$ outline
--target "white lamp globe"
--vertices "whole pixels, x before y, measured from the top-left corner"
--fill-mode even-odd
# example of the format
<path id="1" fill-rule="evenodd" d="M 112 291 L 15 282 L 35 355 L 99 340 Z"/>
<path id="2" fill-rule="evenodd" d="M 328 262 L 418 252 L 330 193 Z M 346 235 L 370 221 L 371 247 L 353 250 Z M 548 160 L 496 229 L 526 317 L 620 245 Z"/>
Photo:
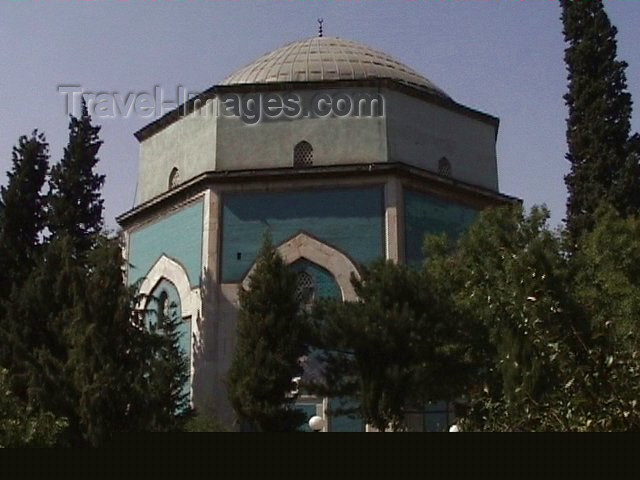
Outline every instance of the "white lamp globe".
<path id="1" fill-rule="evenodd" d="M 454 424 L 449 428 L 449 432 L 456 433 L 461 431 L 458 425 Z"/>
<path id="2" fill-rule="evenodd" d="M 316 416 L 311 417 L 308 423 L 312 431 L 317 432 L 321 431 L 324 425 L 324 421 L 321 417 L 316 415 Z"/>

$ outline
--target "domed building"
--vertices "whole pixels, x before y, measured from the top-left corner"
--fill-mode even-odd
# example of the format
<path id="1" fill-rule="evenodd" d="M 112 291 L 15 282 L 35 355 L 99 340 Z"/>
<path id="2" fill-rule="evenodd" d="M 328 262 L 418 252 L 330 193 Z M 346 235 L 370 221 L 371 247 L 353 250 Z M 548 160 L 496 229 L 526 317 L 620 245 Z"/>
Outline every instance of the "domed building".
<path id="1" fill-rule="evenodd" d="M 183 348 L 189 355 L 191 370 L 189 389 L 194 406 L 214 410 L 219 418 L 231 425 L 234 417 L 226 395 L 224 379 L 232 358 L 238 305 L 238 287 L 247 282 L 267 228 L 282 257 L 298 274 L 300 288 L 308 299 L 327 297 L 355 299 L 349 275 L 358 275 L 361 267 L 381 257 L 418 266 L 423 258 L 422 245 L 425 234 L 446 232 L 455 236 L 464 230 L 484 207 L 517 201 L 499 193 L 496 159 L 497 118 L 456 103 L 446 92 L 419 73 L 387 55 L 355 42 L 329 37 L 314 37 L 286 45 L 260 58 L 135 134 L 140 143 L 139 174 L 134 208 L 117 218 L 124 232 L 129 284 L 140 283 L 140 292 L 155 297 L 153 309 L 166 311 L 169 304 L 183 320 Z M 326 431 L 366 430 L 359 419 L 331 416 L 331 399 L 300 397 L 299 408 L 325 418 Z M 412 429 L 429 430 L 447 427 L 449 410 L 435 406 L 433 411 L 412 419 Z"/>

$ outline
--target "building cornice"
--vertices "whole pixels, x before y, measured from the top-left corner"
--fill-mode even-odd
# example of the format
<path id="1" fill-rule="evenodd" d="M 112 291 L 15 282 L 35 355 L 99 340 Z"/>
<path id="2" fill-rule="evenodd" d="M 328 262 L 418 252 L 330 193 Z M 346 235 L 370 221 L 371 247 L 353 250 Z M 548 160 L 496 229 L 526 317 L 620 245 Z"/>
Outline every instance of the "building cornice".
<path id="1" fill-rule="evenodd" d="M 499 205 L 521 203 L 520 199 L 488 189 L 459 181 L 399 162 L 383 163 L 318 166 L 299 168 L 277 168 L 224 171 L 211 171 L 203 173 L 160 195 L 153 198 L 118 216 L 116 220 L 124 229 L 141 219 L 152 215 L 156 212 L 178 202 L 183 202 L 211 186 L 241 183 L 249 188 L 253 185 L 266 182 L 284 182 L 290 190 L 296 189 L 296 182 L 302 180 L 324 180 L 352 178 L 361 178 L 374 179 L 397 175 L 420 185 L 437 194 L 452 195 L 485 205 Z M 319 185 L 333 186 L 331 181 Z"/>

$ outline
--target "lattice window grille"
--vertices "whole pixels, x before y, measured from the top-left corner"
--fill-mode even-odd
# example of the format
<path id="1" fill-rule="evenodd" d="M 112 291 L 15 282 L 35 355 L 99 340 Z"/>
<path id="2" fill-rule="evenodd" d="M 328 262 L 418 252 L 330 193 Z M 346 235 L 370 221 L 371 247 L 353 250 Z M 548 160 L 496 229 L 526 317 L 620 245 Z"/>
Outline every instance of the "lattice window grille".
<path id="1" fill-rule="evenodd" d="M 295 146 L 294 150 L 293 163 L 294 167 L 308 167 L 313 165 L 313 147 L 307 141 L 302 141 Z"/>
<path id="2" fill-rule="evenodd" d="M 295 296 L 297 300 L 303 308 L 309 307 L 313 302 L 315 294 L 315 283 L 312 275 L 305 271 L 303 271 L 298 273 L 297 278 L 297 282 Z"/>
<path id="3" fill-rule="evenodd" d="M 447 158 L 443 157 L 439 160 L 438 167 L 438 171 L 439 175 L 447 177 L 451 177 L 451 164 L 450 162 Z"/>

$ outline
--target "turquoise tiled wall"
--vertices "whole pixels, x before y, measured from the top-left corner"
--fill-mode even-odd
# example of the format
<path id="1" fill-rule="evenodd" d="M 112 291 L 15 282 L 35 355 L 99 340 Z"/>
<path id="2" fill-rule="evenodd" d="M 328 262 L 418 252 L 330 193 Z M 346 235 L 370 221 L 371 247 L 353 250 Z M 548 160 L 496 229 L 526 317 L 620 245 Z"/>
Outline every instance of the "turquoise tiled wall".
<path id="1" fill-rule="evenodd" d="M 312 432 L 311 428 L 309 427 L 308 420 L 312 417 L 316 415 L 317 404 L 315 403 L 299 402 L 295 404 L 294 408 L 304 413 L 306 420 L 303 424 L 298 427 L 298 431 L 303 432 Z"/>
<path id="2" fill-rule="evenodd" d="M 341 250 L 357 262 L 366 264 L 384 255 L 384 224 L 383 191 L 382 187 L 354 189 L 327 189 L 286 192 L 227 194 L 223 196 L 222 267 L 222 282 L 240 282 L 254 263 L 262 241 L 263 232 L 267 229 L 271 230 L 274 243 L 279 244 L 298 233 L 304 231 Z"/>
<path id="3" fill-rule="evenodd" d="M 173 213 L 158 221 L 132 233 L 129 242 L 129 282 L 133 284 L 148 273 L 151 268 L 163 254 L 179 262 L 186 270 L 192 287 L 199 287 L 202 263 L 203 207 L 203 201 L 197 203 Z"/>
<path id="4" fill-rule="evenodd" d="M 479 213 L 473 209 L 453 203 L 448 203 L 421 193 L 405 189 L 404 197 L 405 205 L 405 224 L 406 260 L 409 265 L 419 266 L 424 259 L 423 249 L 424 239 L 427 234 L 437 234 L 446 233 L 453 238 L 456 238 L 473 223 Z"/>
<path id="5" fill-rule="evenodd" d="M 364 421 L 355 414 L 348 414 L 334 414 L 330 421 L 330 430 L 336 432 L 364 432 L 365 428 Z M 332 398 L 329 402 L 329 408 L 332 410 L 338 411 L 342 409 L 354 408 L 357 404 L 357 403 L 348 399 Z"/>

